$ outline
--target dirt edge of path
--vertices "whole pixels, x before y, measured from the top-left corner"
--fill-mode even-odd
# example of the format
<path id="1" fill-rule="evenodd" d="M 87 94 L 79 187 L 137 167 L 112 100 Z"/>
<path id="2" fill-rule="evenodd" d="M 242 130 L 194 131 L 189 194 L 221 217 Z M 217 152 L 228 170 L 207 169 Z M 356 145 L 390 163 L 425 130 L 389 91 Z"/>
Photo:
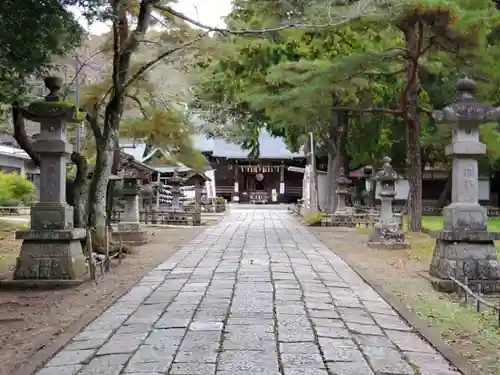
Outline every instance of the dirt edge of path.
<path id="1" fill-rule="evenodd" d="M 8 323 L 0 325 L 0 341 L 2 348 L 0 352 L 0 375 L 31 375 L 53 356 L 82 329 L 101 314 L 118 299 L 127 292 L 145 275 L 176 252 L 183 244 L 188 242 L 208 227 L 199 227 L 155 229 L 149 243 L 140 247 L 136 253 L 125 258 L 119 267 L 116 263 L 109 273 L 103 276 L 96 286 L 89 281 L 76 288 L 53 291 L 16 291 L 0 292 L 0 307 L 5 306 L 4 310 L 0 312 L 0 321 Z"/>

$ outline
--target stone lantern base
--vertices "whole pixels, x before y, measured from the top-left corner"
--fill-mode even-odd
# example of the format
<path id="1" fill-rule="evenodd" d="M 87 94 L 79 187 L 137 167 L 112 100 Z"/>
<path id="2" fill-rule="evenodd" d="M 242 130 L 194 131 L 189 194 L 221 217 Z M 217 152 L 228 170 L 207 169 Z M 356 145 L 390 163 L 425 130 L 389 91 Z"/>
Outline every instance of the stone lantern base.
<path id="1" fill-rule="evenodd" d="M 457 290 L 457 286 L 453 281 L 449 279 L 449 275 L 463 283 L 466 276 L 468 284 L 475 290 L 474 284 L 481 283 L 481 289 L 483 293 L 493 293 L 500 292 L 500 265 L 498 261 L 496 249 L 494 245 L 494 240 L 500 240 L 500 233 L 489 232 L 485 231 L 461 230 L 445 230 L 438 232 L 432 261 L 430 267 L 431 285 L 437 290 L 444 292 L 453 292 Z"/>
<path id="2" fill-rule="evenodd" d="M 86 233 L 85 229 L 79 228 L 73 229 L 59 230 L 24 230 L 16 232 L 16 238 L 24 240 L 23 241 L 14 273 L 13 280 L 49 281 L 68 280 L 83 281 L 88 272 L 84 255 L 82 250 L 81 241 L 86 237 Z"/>
<path id="3" fill-rule="evenodd" d="M 125 244 L 134 246 L 138 246 L 146 243 L 149 241 L 147 232 L 143 229 L 140 223 L 136 222 L 132 222 L 128 223 L 124 222 L 118 223 L 118 230 L 112 232 L 112 237 L 114 240 L 121 241 Z"/>
<path id="4" fill-rule="evenodd" d="M 384 225 L 377 223 L 374 227 L 374 229 L 370 236 L 368 243 L 368 247 L 376 249 L 406 249 L 410 248 L 410 244 L 406 242 L 404 234 L 400 232 L 398 222 L 391 225 Z"/>

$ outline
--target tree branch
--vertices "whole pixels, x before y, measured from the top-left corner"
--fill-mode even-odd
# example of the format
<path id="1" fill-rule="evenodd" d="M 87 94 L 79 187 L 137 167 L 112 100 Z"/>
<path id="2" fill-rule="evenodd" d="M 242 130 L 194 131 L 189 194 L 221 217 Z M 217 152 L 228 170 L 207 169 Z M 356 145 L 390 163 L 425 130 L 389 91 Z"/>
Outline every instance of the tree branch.
<path id="1" fill-rule="evenodd" d="M 21 108 L 18 102 L 14 102 L 12 105 L 12 113 L 14 133 L 14 138 L 22 149 L 25 151 L 37 167 L 40 167 L 41 163 L 40 157 L 33 148 L 30 140 L 26 133 L 24 119 L 21 112 Z"/>
<path id="2" fill-rule="evenodd" d="M 273 28 L 268 28 L 249 30 L 231 30 L 231 29 L 215 27 L 207 25 L 190 18 L 168 6 L 156 4 L 154 7 L 161 11 L 169 13 L 181 19 L 202 29 L 213 32 L 218 32 L 223 34 L 244 35 L 256 35 L 266 33 L 279 31 L 294 28 L 300 28 L 319 29 L 341 24 L 349 21 L 358 19 L 362 16 L 364 9 L 360 9 L 359 13 L 352 16 L 340 17 L 334 22 L 319 25 L 309 24 L 293 23 Z"/>
<path id="3" fill-rule="evenodd" d="M 98 123 L 99 113 L 99 103 L 95 102 L 94 102 L 90 111 L 88 109 L 86 112 L 85 120 L 87 121 L 91 128 L 93 133 L 96 140 L 96 142 L 102 139 L 103 135 Z"/>
<path id="4" fill-rule="evenodd" d="M 156 64 L 169 55 L 193 44 L 201 39 L 207 35 L 208 35 L 208 31 L 196 37 L 191 40 L 171 48 L 158 56 L 154 59 L 143 65 L 137 72 L 132 75 L 128 81 L 123 85 L 124 91 L 136 80 L 152 68 Z"/>
<path id="5" fill-rule="evenodd" d="M 388 114 L 393 116 L 398 117 L 402 115 L 402 110 L 400 109 L 378 108 L 367 108 L 345 107 L 333 107 L 332 110 L 336 112 L 341 111 L 351 112 L 368 113 L 381 113 Z"/>

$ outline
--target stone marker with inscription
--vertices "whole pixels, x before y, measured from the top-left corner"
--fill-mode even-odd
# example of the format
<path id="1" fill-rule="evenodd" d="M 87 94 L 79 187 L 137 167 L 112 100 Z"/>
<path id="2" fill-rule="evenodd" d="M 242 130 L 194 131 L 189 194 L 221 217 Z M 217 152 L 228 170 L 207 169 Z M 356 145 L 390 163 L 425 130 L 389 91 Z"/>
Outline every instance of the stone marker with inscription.
<path id="1" fill-rule="evenodd" d="M 26 109 L 21 109 L 22 117 L 40 123 L 41 131 L 38 140 L 33 143 L 33 148 L 40 157 L 40 201 L 31 206 L 31 228 L 27 230 L 20 230 L 16 232 L 16 238 L 23 240 L 21 249 L 13 276 L 15 280 L 82 280 L 87 271 L 80 241 L 85 238 L 86 232 L 84 228 L 73 228 L 73 208 L 66 203 L 66 170 L 68 158 L 72 151 L 72 147 L 67 140 L 67 122 L 76 122 L 77 108 L 60 101 L 58 94 L 61 88 L 61 81 L 56 77 L 46 77 L 45 83 L 50 92 L 43 101 L 34 102 Z"/>
<path id="2" fill-rule="evenodd" d="M 494 108 L 486 104 L 476 103 L 475 98 L 476 83 L 472 79 L 464 78 L 457 82 L 458 100 L 441 111 L 434 112 L 434 117 L 438 123 L 453 124 L 452 143 L 446 147 L 446 154 L 453 156 L 452 177 L 452 203 L 443 209 L 444 229 L 438 232 L 430 269 L 431 281 L 434 288 L 444 291 L 452 291 L 456 288 L 449 278 L 450 275 L 462 282 L 466 277 L 471 284 L 481 282 L 483 292 L 492 292 L 499 289 L 500 273 L 500 265 L 497 259 L 497 253 L 493 241 L 500 238 L 500 233 L 488 232 L 487 227 L 488 222 L 487 209 L 479 204 L 478 189 L 478 158 L 486 153 L 486 147 L 479 139 L 479 125 L 500 120 L 500 108 Z"/>
<path id="3" fill-rule="evenodd" d="M 376 174 L 375 178 L 380 184 L 380 194 L 381 206 L 379 222 L 375 224 L 374 229 L 370 237 L 368 244 L 371 248 L 400 249 L 405 249 L 410 246 L 405 240 L 404 234 L 400 232 L 400 222 L 395 220 L 393 212 L 392 203 L 396 195 L 395 183 L 398 179 L 398 175 L 390 163 L 392 158 L 385 157 L 383 166 L 380 171 Z"/>

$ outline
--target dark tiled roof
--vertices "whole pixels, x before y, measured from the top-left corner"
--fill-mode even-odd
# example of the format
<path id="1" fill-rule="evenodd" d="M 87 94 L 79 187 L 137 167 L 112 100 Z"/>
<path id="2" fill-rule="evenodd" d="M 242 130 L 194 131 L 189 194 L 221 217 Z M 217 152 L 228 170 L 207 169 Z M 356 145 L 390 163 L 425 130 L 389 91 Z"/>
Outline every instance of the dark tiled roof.
<path id="1" fill-rule="evenodd" d="M 238 144 L 228 142 L 223 139 L 209 139 L 201 132 L 194 137 L 193 141 L 196 148 L 202 152 L 211 152 L 213 157 L 230 158 L 234 159 L 239 158 L 243 159 L 248 157 L 250 150 L 245 150 Z M 281 138 L 274 137 L 268 133 L 265 129 L 261 129 L 259 136 L 260 158 L 265 159 L 280 159 L 305 158 L 303 151 L 296 153 L 291 152 Z M 198 115 L 192 115 L 190 120 L 193 125 L 199 128 L 203 127 L 205 123 Z"/>

